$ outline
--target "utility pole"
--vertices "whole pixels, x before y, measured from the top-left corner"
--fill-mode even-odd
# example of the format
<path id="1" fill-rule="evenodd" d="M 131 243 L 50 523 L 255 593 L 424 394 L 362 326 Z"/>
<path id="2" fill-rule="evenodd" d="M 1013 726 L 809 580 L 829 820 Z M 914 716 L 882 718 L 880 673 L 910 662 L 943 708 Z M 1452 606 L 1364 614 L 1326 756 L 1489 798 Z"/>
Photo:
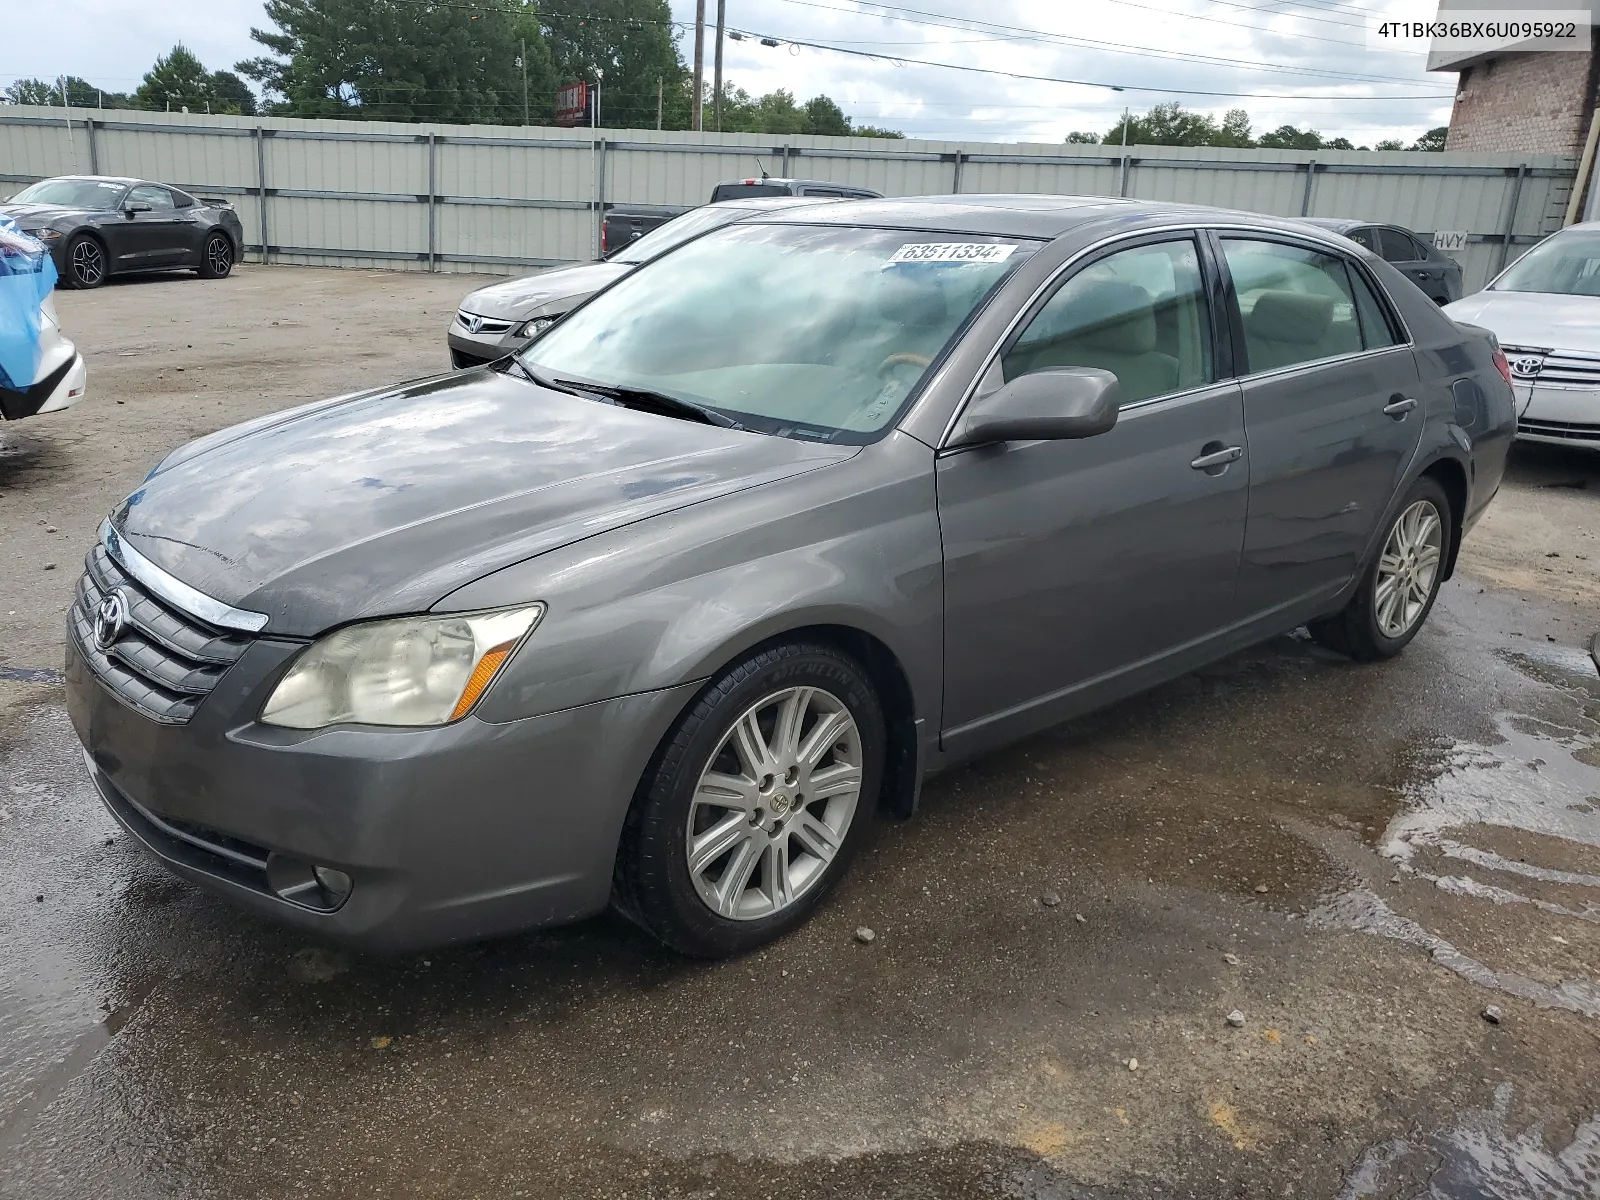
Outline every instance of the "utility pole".
<path id="1" fill-rule="evenodd" d="M 526 127 L 529 123 L 528 87 L 526 53 L 526 45 L 525 38 L 520 41 L 521 54 L 519 59 L 522 75 L 523 109 L 523 126 Z"/>
<path id="2" fill-rule="evenodd" d="M 695 131 L 703 131 L 703 99 L 705 20 L 705 0 L 696 0 L 696 11 L 693 82 L 694 92 L 692 103 L 691 126 Z"/>
<path id="3" fill-rule="evenodd" d="M 722 129 L 723 95 L 723 53 L 726 0 L 717 0 L 717 21 L 714 57 L 714 122 L 716 131 L 720 133 Z"/>
<path id="4" fill-rule="evenodd" d="M 658 131 L 662 130 L 663 126 L 664 100 L 664 85 L 662 76 L 658 76 L 658 102 L 657 125 Z"/>

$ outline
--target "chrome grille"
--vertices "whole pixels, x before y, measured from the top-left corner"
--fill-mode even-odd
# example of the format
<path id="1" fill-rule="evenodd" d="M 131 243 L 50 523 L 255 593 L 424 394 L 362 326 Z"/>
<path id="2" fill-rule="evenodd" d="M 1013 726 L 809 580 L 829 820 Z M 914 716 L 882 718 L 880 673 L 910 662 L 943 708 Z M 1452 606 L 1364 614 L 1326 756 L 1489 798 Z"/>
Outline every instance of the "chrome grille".
<path id="1" fill-rule="evenodd" d="M 1549 421 L 1536 419 L 1520 418 L 1517 425 L 1518 432 L 1522 434 L 1600 444 L 1600 423 L 1588 424 Z"/>
<path id="2" fill-rule="evenodd" d="M 69 628 L 77 648 L 98 679 L 124 702 L 160 723 L 185 724 L 228 669 L 244 652 L 252 640 L 248 635 L 219 631 L 163 603 L 119 567 L 102 545 L 96 545 L 88 556 L 69 616 Z M 126 622 L 119 636 L 103 649 L 95 639 L 95 616 L 105 598 L 113 592 L 121 593 L 126 609 Z"/>
<path id="3" fill-rule="evenodd" d="M 472 313 L 464 309 L 458 311 L 457 319 L 470 333 L 490 335 L 507 333 L 517 323 L 514 321 L 488 317 Z"/>
<path id="4" fill-rule="evenodd" d="M 1600 387 L 1600 356 L 1562 351 L 1551 351 L 1534 348 L 1502 347 L 1515 378 L 1524 382 L 1584 387 Z"/>

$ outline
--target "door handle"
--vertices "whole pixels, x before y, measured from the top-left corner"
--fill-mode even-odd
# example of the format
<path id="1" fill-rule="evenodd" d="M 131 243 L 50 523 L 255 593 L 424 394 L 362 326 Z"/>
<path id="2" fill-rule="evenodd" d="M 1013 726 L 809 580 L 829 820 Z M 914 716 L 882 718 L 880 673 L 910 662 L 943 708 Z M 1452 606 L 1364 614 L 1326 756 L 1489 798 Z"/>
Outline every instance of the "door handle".
<path id="1" fill-rule="evenodd" d="M 1208 443 L 1200 456 L 1193 460 L 1190 465 L 1193 469 L 1209 471 L 1215 468 L 1223 468 L 1242 457 L 1244 450 L 1239 446 L 1223 446 L 1219 443 Z M 1211 446 L 1218 446 L 1222 448 L 1212 450 Z"/>
<path id="2" fill-rule="evenodd" d="M 1383 412 L 1395 420 L 1403 420 L 1408 413 L 1418 406 L 1417 399 L 1397 395 L 1391 398 L 1391 402 L 1384 406 Z"/>

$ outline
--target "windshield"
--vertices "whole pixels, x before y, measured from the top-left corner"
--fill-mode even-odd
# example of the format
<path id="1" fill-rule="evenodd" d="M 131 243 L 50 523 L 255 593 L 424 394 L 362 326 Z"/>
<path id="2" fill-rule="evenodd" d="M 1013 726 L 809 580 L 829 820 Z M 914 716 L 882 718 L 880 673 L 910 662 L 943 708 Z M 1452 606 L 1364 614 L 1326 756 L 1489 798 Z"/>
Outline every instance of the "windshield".
<path id="1" fill-rule="evenodd" d="M 816 226 L 737 224 L 709 234 L 624 278 L 530 345 L 520 357 L 546 378 L 584 380 L 624 388 L 646 389 L 715 409 L 753 430 L 858 444 L 873 440 L 895 417 L 941 349 L 1002 278 L 1036 249 L 1036 243 L 968 235 Z"/>
<path id="2" fill-rule="evenodd" d="M 644 263 L 701 234 L 752 215 L 753 210 L 747 207 L 707 205 L 671 220 L 626 247 L 610 261 L 632 264 Z"/>
<path id="3" fill-rule="evenodd" d="M 108 210 L 115 207 L 125 189 L 124 185 L 107 181 L 63 178 L 44 180 L 31 185 L 12 197 L 11 203 L 34 203 L 89 210 Z"/>
<path id="4" fill-rule="evenodd" d="M 1557 234 L 1534 248 L 1492 285 L 1492 290 L 1500 291 L 1549 293 L 1600 297 L 1600 230 Z"/>

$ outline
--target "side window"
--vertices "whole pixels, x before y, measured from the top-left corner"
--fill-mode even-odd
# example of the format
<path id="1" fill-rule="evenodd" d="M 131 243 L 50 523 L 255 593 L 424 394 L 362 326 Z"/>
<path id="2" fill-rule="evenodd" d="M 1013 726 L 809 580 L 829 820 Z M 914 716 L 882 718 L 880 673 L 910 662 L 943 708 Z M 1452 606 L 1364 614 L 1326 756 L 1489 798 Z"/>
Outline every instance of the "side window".
<path id="1" fill-rule="evenodd" d="M 1369 350 L 1397 345 L 1398 340 L 1380 302 L 1360 271 L 1347 268 L 1353 287 L 1364 347 Z"/>
<path id="2" fill-rule="evenodd" d="M 841 198 L 846 194 L 842 190 L 829 187 L 807 187 L 800 190 L 799 194 L 808 197 Z"/>
<path id="3" fill-rule="evenodd" d="M 1079 366 L 1107 369 L 1118 377 L 1124 405 L 1207 383 L 1213 380 L 1206 302 L 1195 241 L 1185 239 L 1139 246 L 1112 254 L 1089 264 L 1069 278 L 1043 305 L 1001 359 L 1005 380 L 1050 367 Z"/>
<path id="4" fill-rule="evenodd" d="M 175 205 L 179 209 L 195 207 L 199 202 L 192 196 L 177 189 L 169 189 Z"/>
<path id="5" fill-rule="evenodd" d="M 1224 253 L 1237 295 L 1251 374 L 1363 350 L 1363 341 L 1347 268 L 1341 258 L 1311 249 L 1282 243 L 1227 238 L 1223 240 Z"/>
<path id="6" fill-rule="evenodd" d="M 1381 236 L 1381 256 L 1391 263 L 1409 263 L 1427 255 L 1419 254 L 1419 248 L 1410 236 L 1399 230 L 1384 228 L 1379 231 Z"/>
<path id="7" fill-rule="evenodd" d="M 127 197 L 128 201 L 150 204 L 154 210 L 172 210 L 174 206 L 172 195 L 167 188 L 154 185 L 141 185 L 131 189 Z"/>
<path id="8" fill-rule="evenodd" d="M 1377 231 L 1369 226 L 1350 230 L 1347 236 L 1365 249 L 1375 254 L 1379 253 L 1376 236 Z"/>

